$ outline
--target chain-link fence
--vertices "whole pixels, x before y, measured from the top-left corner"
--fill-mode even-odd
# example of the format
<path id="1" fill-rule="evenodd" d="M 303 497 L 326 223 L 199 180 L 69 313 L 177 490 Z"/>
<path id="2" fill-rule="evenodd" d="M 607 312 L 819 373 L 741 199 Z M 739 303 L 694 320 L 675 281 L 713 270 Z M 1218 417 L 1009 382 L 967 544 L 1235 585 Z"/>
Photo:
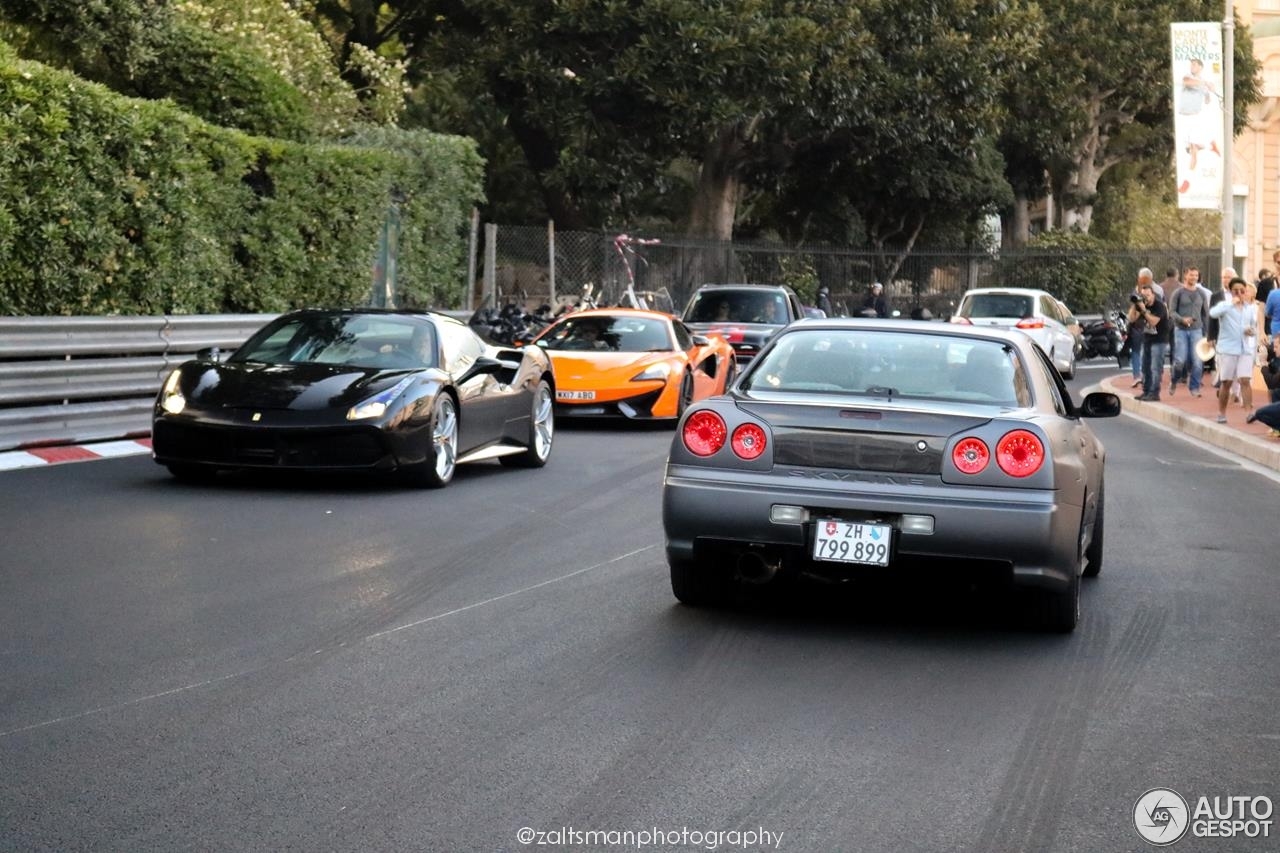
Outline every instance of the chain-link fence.
<path id="1" fill-rule="evenodd" d="M 496 229 L 495 246 L 483 247 L 490 272 L 476 284 L 477 304 L 521 302 L 530 307 L 576 299 L 588 284 L 601 305 L 624 304 L 629 283 L 650 307 L 680 312 L 695 289 L 705 283 L 780 283 L 792 286 L 807 304 L 814 305 L 819 287 L 826 286 L 837 314 L 854 314 L 861 308 L 871 283 L 898 260 L 869 250 L 822 246 L 793 246 L 767 241 L 720 242 L 665 235 L 643 235 L 660 242 L 647 246 L 635 241 L 619 249 L 615 235 L 590 232 L 556 232 L 549 228 L 501 226 Z M 915 309 L 926 308 L 936 317 L 948 317 L 966 289 L 994 286 L 1040 288 L 1056 294 L 1077 314 L 1090 314 L 1125 305 L 1140 267 L 1151 267 L 1158 282 L 1169 268 L 1198 267 L 1203 281 L 1214 287 L 1218 279 L 1220 251 L 1216 248 L 1167 248 L 1103 253 L 1056 250 L 913 250 L 899 264 L 891 280 L 883 282 L 893 308 L 906 316 Z"/>

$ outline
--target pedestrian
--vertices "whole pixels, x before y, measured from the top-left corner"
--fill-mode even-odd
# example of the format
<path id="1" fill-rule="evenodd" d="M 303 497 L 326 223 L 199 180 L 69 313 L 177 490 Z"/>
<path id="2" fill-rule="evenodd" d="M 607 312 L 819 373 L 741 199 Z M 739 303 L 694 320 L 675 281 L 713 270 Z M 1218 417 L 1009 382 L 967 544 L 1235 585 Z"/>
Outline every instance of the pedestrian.
<path id="1" fill-rule="evenodd" d="M 835 317 L 834 309 L 831 302 L 829 287 L 824 285 L 817 290 L 816 307 L 824 312 L 827 317 Z"/>
<path id="2" fill-rule="evenodd" d="M 1280 335 L 1272 340 L 1267 360 L 1262 363 L 1261 370 L 1263 379 L 1270 392 L 1271 400 L 1269 404 L 1258 408 L 1246 416 L 1246 423 L 1251 423 L 1256 420 L 1260 421 L 1270 428 L 1272 437 L 1280 436 Z"/>
<path id="3" fill-rule="evenodd" d="M 1264 268 L 1259 271 L 1257 283 L 1257 293 L 1256 298 L 1264 304 L 1270 293 L 1276 284 L 1276 274 L 1270 269 Z"/>
<path id="4" fill-rule="evenodd" d="M 1167 302 L 1167 298 L 1183 283 L 1179 280 L 1177 268 L 1171 266 L 1166 268 L 1165 279 L 1161 282 L 1156 284 L 1155 288 L 1158 297 Z"/>
<path id="5" fill-rule="evenodd" d="M 1173 333 L 1173 363 L 1169 393 L 1171 397 L 1175 394 L 1179 380 L 1186 378 L 1189 392 L 1192 397 L 1201 397 L 1203 366 L 1196 348 L 1204 333 L 1203 322 L 1207 309 L 1203 295 L 1196 282 L 1197 277 L 1187 273 L 1180 287 L 1171 291 L 1167 302 Z"/>
<path id="6" fill-rule="evenodd" d="M 1220 289 L 1212 293 L 1209 302 L 1210 309 L 1228 298 L 1229 282 L 1238 276 L 1233 267 L 1225 267 L 1220 274 Z M 1219 321 L 1211 312 L 1206 328 L 1206 333 L 1210 343 L 1216 347 L 1218 333 Z M 1215 375 L 1213 386 L 1216 390 L 1221 384 L 1221 377 L 1217 368 L 1218 364 L 1216 356 L 1211 361 L 1213 366 L 1206 364 L 1205 371 L 1212 369 Z"/>
<path id="7" fill-rule="evenodd" d="M 1257 339 L 1257 308 L 1246 304 L 1246 292 L 1249 286 L 1243 278 L 1235 277 L 1228 282 L 1230 299 L 1221 301 L 1210 309 L 1210 315 L 1218 320 L 1219 326 L 1216 344 L 1219 379 L 1217 423 L 1227 423 L 1226 409 L 1231 397 L 1232 389 L 1238 385 L 1242 401 L 1246 409 L 1252 409 L 1252 372 L 1254 360 L 1254 350 Z"/>
<path id="8" fill-rule="evenodd" d="M 1135 331 L 1134 312 L 1131 307 L 1129 321 L 1129 333 L 1133 342 L 1130 348 L 1130 366 L 1133 381 L 1131 387 L 1143 386 L 1145 394 L 1144 348 L 1141 328 L 1145 323 L 1141 312 L 1137 312 L 1137 321 L 1139 328 Z M 1143 267 L 1138 270 L 1135 287 L 1130 296 L 1131 306 L 1136 305 L 1140 299 L 1141 289 L 1144 284 L 1151 286 L 1154 292 L 1153 274 L 1149 268 Z"/>
<path id="9" fill-rule="evenodd" d="M 889 315 L 888 301 L 884 294 L 884 286 L 879 282 L 873 282 L 869 287 L 861 307 L 862 316 L 873 316 L 886 319 Z"/>
<path id="10" fill-rule="evenodd" d="M 1156 298 L 1151 280 L 1140 282 L 1137 294 L 1133 297 L 1129 311 L 1130 330 L 1140 321 L 1141 327 L 1143 378 L 1143 392 L 1137 399 L 1147 401 L 1159 401 L 1163 370 L 1170 330 L 1168 308 Z"/>

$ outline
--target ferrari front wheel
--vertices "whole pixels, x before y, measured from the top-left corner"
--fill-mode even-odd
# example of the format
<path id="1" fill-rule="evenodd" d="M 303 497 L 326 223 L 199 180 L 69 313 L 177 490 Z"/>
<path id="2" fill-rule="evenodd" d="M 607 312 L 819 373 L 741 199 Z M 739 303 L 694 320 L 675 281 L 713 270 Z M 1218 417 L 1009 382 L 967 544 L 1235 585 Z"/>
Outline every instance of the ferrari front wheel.
<path id="1" fill-rule="evenodd" d="M 526 450 L 522 453 L 499 457 L 499 461 L 503 464 L 509 466 L 532 468 L 542 467 L 546 464 L 552 449 L 555 425 L 554 402 L 550 386 L 546 380 L 540 380 L 533 396 Z"/>
<path id="2" fill-rule="evenodd" d="M 437 398 L 433 407 L 431 437 L 431 445 L 428 450 L 426 462 L 416 467 L 413 472 L 413 478 L 418 485 L 430 488 L 442 488 L 452 480 L 457 461 L 458 420 L 456 407 L 451 396 L 442 392 Z"/>

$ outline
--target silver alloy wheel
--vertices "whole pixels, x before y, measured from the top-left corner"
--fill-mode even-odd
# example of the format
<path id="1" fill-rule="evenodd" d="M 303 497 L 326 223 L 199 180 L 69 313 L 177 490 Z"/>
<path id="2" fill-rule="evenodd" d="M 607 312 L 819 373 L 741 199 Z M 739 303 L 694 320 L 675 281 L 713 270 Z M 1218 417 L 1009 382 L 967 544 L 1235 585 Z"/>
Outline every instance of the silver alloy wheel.
<path id="1" fill-rule="evenodd" d="M 534 402 L 532 415 L 533 419 L 533 431 L 534 451 L 538 459 L 545 461 L 551 452 L 554 432 L 554 404 L 549 386 L 544 383 L 539 386 Z"/>
<path id="2" fill-rule="evenodd" d="M 432 436 L 434 456 L 434 467 L 437 478 L 442 482 L 447 482 L 451 479 L 456 462 L 458 429 L 458 423 L 456 413 L 452 399 L 446 395 L 441 395 L 436 404 Z"/>

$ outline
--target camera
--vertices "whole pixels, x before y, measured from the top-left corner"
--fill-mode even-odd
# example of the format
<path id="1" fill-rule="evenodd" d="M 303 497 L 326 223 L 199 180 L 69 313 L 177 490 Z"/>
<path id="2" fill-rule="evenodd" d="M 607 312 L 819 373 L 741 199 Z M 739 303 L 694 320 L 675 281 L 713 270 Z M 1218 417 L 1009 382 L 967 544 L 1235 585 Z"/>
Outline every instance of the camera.
<path id="1" fill-rule="evenodd" d="M 1135 294 L 1131 294 L 1129 297 L 1130 302 L 1134 304 L 1140 304 L 1143 300 L 1139 295 Z"/>

